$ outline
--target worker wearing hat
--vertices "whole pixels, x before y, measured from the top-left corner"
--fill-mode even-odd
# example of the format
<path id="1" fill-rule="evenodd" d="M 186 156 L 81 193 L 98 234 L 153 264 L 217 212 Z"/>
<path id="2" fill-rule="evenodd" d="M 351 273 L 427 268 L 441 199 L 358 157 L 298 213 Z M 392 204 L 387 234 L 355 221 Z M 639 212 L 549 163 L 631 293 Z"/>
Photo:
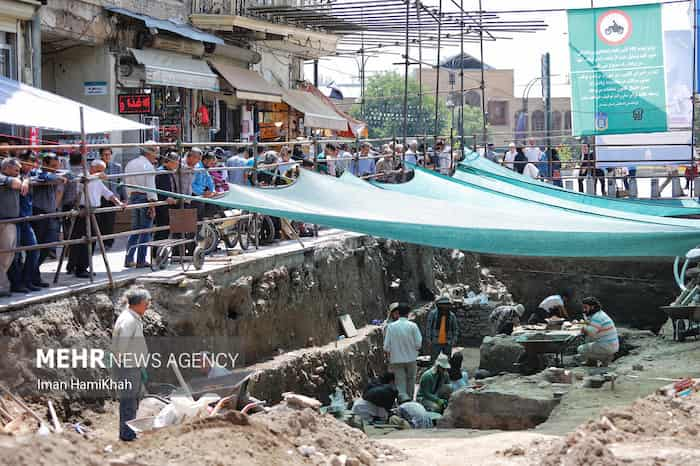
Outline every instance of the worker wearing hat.
<path id="1" fill-rule="evenodd" d="M 423 405 L 427 411 L 442 413 L 447 406 L 450 392 L 448 371 L 450 368 L 449 358 L 445 353 L 440 353 L 437 357 L 433 366 L 421 375 L 417 397 L 417 401 Z"/>
<path id="2" fill-rule="evenodd" d="M 437 300 L 434 307 L 428 315 L 425 334 L 430 345 L 431 362 L 438 356 L 441 352 L 449 357 L 458 335 L 458 327 L 456 315 L 452 311 L 452 301 L 448 293 L 443 293 Z"/>

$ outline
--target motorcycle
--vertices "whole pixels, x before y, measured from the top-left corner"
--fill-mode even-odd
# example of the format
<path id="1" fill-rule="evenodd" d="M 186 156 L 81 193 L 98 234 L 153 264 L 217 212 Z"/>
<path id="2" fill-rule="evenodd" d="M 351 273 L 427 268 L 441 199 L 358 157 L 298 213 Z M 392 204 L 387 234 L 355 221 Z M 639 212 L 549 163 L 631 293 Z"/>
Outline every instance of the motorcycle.
<path id="1" fill-rule="evenodd" d="M 624 32 L 624 27 L 619 25 L 613 19 L 613 23 L 605 29 L 605 35 L 608 36 L 612 34 L 613 33 L 619 34 L 623 34 Z"/>

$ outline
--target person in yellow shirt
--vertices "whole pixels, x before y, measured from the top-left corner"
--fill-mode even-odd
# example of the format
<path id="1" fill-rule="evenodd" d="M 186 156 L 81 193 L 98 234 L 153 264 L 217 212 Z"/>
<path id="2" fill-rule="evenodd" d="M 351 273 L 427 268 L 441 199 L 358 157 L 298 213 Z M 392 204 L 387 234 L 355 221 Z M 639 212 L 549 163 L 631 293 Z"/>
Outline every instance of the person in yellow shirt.
<path id="1" fill-rule="evenodd" d="M 449 295 L 444 294 L 436 301 L 435 306 L 428 315 L 425 335 L 427 335 L 431 353 L 431 361 L 435 361 L 436 357 L 441 353 L 449 357 L 458 335 L 458 328 L 456 315 L 452 311 L 452 302 Z"/>

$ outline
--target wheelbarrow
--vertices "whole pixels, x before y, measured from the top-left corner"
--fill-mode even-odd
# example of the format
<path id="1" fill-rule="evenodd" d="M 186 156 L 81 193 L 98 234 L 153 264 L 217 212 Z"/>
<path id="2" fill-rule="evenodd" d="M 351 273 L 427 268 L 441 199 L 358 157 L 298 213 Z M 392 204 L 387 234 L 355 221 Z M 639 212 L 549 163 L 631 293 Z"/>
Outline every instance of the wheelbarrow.
<path id="1" fill-rule="evenodd" d="M 689 305 L 680 306 L 671 305 L 660 307 L 672 321 L 673 331 L 673 339 L 680 342 L 684 341 L 688 336 L 693 336 L 697 337 L 700 333 L 700 306 Z"/>
<path id="2" fill-rule="evenodd" d="M 579 339 L 578 335 L 574 335 L 563 333 L 527 333 L 519 336 L 514 340 L 525 348 L 527 360 L 527 367 L 532 368 L 542 369 L 541 356 L 552 353 L 555 357 L 555 364 L 559 367 L 563 367 L 563 355 L 567 348 L 573 345 L 575 341 Z M 518 365 L 523 369 L 523 363 L 519 361 Z"/>

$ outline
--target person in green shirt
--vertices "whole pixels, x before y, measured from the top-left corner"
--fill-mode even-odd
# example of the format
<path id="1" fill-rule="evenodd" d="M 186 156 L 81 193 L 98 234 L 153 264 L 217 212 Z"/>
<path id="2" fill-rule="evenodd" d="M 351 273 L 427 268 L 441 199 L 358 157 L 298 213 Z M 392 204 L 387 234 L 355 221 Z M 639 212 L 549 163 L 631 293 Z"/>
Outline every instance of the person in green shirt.
<path id="1" fill-rule="evenodd" d="M 421 376 L 419 384 L 419 390 L 417 396 L 417 401 L 421 403 L 427 411 L 442 413 L 448 404 L 449 393 L 451 393 L 450 382 L 448 372 L 450 365 L 448 356 L 441 352 L 436 359 L 435 364 Z"/>

